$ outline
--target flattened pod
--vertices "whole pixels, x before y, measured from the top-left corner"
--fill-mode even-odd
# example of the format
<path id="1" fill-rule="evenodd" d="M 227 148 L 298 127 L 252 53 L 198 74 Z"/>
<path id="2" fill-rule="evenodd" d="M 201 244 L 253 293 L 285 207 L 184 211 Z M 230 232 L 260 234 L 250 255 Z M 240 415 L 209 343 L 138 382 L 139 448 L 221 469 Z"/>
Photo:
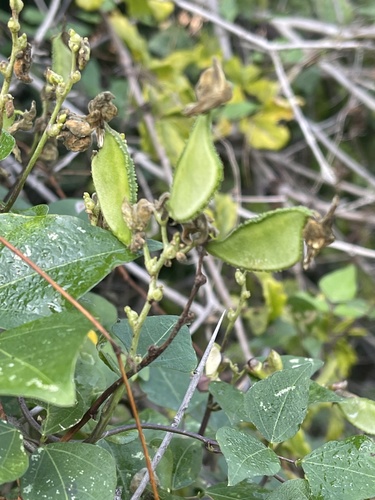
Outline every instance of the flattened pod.
<path id="1" fill-rule="evenodd" d="M 175 221 L 184 222 L 195 218 L 207 205 L 218 188 L 223 176 L 223 165 L 214 147 L 211 134 L 211 120 L 210 115 L 200 115 L 197 118 L 186 145 L 177 164 L 174 174 L 174 178 L 168 205 L 170 215 Z"/>
<path id="2" fill-rule="evenodd" d="M 121 208 L 125 196 L 130 203 L 136 203 L 137 186 L 134 165 L 129 153 L 125 139 L 107 124 L 105 124 L 105 129 L 103 145 L 99 151 L 92 157 L 92 176 L 100 207 L 106 222 L 113 233 L 120 241 L 127 245 L 131 242 L 131 231 L 127 226 L 123 219 Z"/>
<path id="3" fill-rule="evenodd" d="M 278 271 L 292 266 L 301 259 L 303 247 L 303 230 L 307 220 L 312 212 L 305 207 L 295 207 L 268 212 L 241 225 L 233 231 L 222 241 L 213 240 L 206 245 L 207 252 L 234 266 L 251 271 Z"/>

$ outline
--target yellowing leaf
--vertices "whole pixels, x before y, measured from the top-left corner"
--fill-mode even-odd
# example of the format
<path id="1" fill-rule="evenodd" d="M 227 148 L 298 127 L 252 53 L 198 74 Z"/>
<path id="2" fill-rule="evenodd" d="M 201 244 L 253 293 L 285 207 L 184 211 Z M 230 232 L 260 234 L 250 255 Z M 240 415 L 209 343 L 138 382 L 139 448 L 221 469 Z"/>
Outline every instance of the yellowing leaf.
<path id="1" fill-rule="evenodd" d="M 98 337 L 95 331 L 94 330 L 90 330 L 87 335 L 87 336 L 91 342 L 95 345 L 98 343 Z"/>
<path id="2" fill-rule="evenodd" d="M 98 10 L 101 6 L 103 4 L 104 0 L 75 0 L 76 5 L 80 8 L 86 11 L 91 11 Z"/>
<path id="3" fill-rule="evenodd" d="M 239 126 L 240 130 L 244 133 L 250 145 L 257 149 L 263 149 L 278 150 L 285 146 L 291 136 L 288 129 L 286 126 L 278 124 L 271 112 L 270 116 L 268 113 L 261 112 L 256 114 L 249 119 L 244 119 L 240 121 Z"/>
<path id="4" fill-rule="evenodd" d="M 224 70 L 228 77 L 233 83 L 245 88 L 249 84 L 258 78 L 260 74 L 260 70 L 257 66 L 253 65 L 243 65 L 238 57 L 233 57 L 226 61 L 224 65 Z"/>
<path id="5" fill-rule="evenodd" d="M 267 273 L 258 273 L 258 277 L 262 283 L 263 291 L 263 295 L 265 299 L 266 304 L 268 308 L 268 319 L 272 321 L 281 316 L 283 312 L 285 305 L 287 301 L 287 296 L 284 290 L 282 282 L 276 280 L 271 274 Z"/>
<path id="6" fill-rule="evenodd" d="M 279 84 L 275 81 L 271 81 L 267 79 L 259 79 L 245 86 L 245 91 L 254 96 L 260 101 L 265 104 L 270 102 L 277 96 L 279 89 Z"/>
<path id="7" fill-rule="evenodd" d="M 124 41 L 131 51 L 135 59 L 145 62 L 149 61 L 149 56 L 146 42 L 140 35 L 138 31 L 136 26 L 133 24 L 124 16 L 118 10 L 114 10 L 109 16 L 108 19 L 113 28 L 118 36 Z"/>
<path id="8" fill-rule="evenodd" d="M 173 2 L 166 1 L 160 0 L 148 0 L 148 4 L 150 8 L 155 19 L 159 22 L 161 22 L 168 18 L 170 15 L 174 10 L 174 6 Z"/>
<path id="9" fill-rule="evenodd" d="M 237 222 L 237 205 L 232 196 L 228 194 L 216 193 L 215 196 L 215 209 L 214 214 L 215 226 L 219 232 L 218 237 L 220 240 L 224 239 L 235 226 Z"/>

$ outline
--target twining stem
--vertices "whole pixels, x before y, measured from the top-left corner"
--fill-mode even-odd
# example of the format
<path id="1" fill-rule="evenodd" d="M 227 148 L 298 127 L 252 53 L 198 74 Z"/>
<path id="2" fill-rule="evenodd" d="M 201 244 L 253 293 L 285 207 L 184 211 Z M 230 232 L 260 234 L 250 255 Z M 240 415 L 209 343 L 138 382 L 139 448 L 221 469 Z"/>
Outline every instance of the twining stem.
<path id="1" fill-rule="evenodd" d="M 115 390 L 106 406 L 103 410 L 98 423 L 93 431 L 90 435 L 85 441 L 89 443 L 96 443 L 101 437 L 104 431 L 113 415 L 113 411 L 114 412 L 126 391 L 126 386 L 122 385 Z"/>
<path id="2" fill-rule="evenodd" d="M 4 110 L 6 102 L 6 96 L 9 92 L 13 72 L 13 68 L 15 63 L 16 57 L 20 49 L 20 42 L 18 38 L 18 30 L 14 29 L 10 29 L 11 33 L 12 41 L 12 48 L 8 63 L 6 68 L 3 74 L 4 75 L 4 79 L 0 94 L 0 137 L 2 133 L 2 131 Z M 14 24 L 18 24 L 18 13 L 14 11 L 12 17 Z"/>
<path id="3" fill-rule="evenodd" d="M 35 149 L 33 154 L 30 159 L 27 166 L 14 186 L 4 206 L 1 211 L 6 213 L 9 212 L 16 201 L 28 177 L 40 155 L 41 154 L 46 143 L 49 138 L 49 129 L 55 122 L 58 114 L 64 101 L 66 96 L 70 90 L 73 84 L 67 86 L 68 91 L 62 97 L 57 99 L 56 103 L 48 124 L 41 137 Z"/>
<path id="4" fill-rule="evenodd" d="M 16 201 L 28 177 L 42 152 L 47 141 L 51 136 L 51 130 L 53 125 L 55 125 L 58 115 L 66 98 L 73 86 L 77 82 L 76 59 L 75 55 L 72 51 L 71 68 L 71 72 L 68 80 L 57 96 L 54 108 L 48 123 L 25 169 L 5 200 L 6 202 L 0 211 L 5 213 L 9 212 Z M 1 117 L 3 116 L 1 112 Z"/>

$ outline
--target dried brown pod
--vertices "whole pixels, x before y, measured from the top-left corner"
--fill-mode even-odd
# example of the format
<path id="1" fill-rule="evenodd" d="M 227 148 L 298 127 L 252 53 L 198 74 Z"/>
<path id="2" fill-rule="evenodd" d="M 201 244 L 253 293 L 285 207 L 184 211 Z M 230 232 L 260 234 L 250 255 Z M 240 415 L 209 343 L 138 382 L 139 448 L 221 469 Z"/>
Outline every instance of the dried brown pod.
<path id="1" fill-rule="evenodd" d="M 304 269 L 308 269 L 317 254 L 325 247 L 334 242 L 335 238 L 332 228 L 334 217 L 334 213 L 339 203 L 339 197 L 335 196 L 332 201 L 332 203 L 326 215 L 322 217 L 319 214 L 315 217 L 309 219 L 303 231 L 303 236 L 307 248 L 303 263 Z"/>
<path id="2" fill-rule="evenodd" d="M 220 62 L 217 58 L 213 58 L 213 62 L 212 66 L 204 71 L 201 75 L 195 89 L 197 99 L 196 103 L 187 104 L 183 112 L 186 116 L 191 116 L 205 113 L 229 101 L 233 96 L 232 86 L 226 79 L 225 75 Z"/>

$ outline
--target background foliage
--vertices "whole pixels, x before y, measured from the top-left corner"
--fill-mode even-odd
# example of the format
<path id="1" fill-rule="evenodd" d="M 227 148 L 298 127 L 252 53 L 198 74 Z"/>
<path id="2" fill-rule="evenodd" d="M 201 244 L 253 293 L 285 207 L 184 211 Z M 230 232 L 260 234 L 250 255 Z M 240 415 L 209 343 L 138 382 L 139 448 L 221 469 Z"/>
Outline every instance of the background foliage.
<path id="1" fill-rule="evenodd" d="M 103 90 L 112 92 L 119 112 L 110 127 L 125 134 L 135 165 L 140 195 L 152 201 L 169 189 L 173 173 L 195 120 L 181 113 L 195 99 L 194 88 L 202 71 L 217 57 L 233 87 L 233 99 L 213 112 L 214 143 L 224 166 L 222 185 L 208 209 L 220 233 L 202 267 L 208 281 L 190 306 L 195 317 L 163 355 L 139 373 L 132 384 L 151 457 L 166 434 L 159 426 L 169 426 L 182 402 L 197 363 L 224 308 L 242 309 L 222 358 L 215 347 L 183 420 L 183 429 L 193 437 L 175 436 L 159 465 L 160 498 L 314 498 L 369 498 L 375 496 L 374 429 L 375 398 L 374 379 L 374 191 L 373 140 L 375 100 L 373 78 L 375 9 L 371 1 L 321 0 L 315 2 L 230 0 L 204 2 L 137 0 L 86 0 L 45 2 L 27 0 L 19 20 L 33 48 L 32 83 L 12 81 L 11 92 L 16 110 L 29 110 L 33 99 L 40 117 L 43 113 L 42 91 L 46 66 L 67 77 L 70 71 L 69 51 L 59 35 L 65 27 L 89 38 L 92 52 L 89 63 L 63 105 L 81 115 L 87 114 L 87 103 Z M 56 442 L 79 421 L 96 399 L 121 376 L 109 342 L 89 331 L 91 327 L 65 300 L 16 256 L 2 246 L 0 256 L 0 372 L 8 383 L 1 385 L 0 491 L 5 498 L 59 498 L 56 492 L 78 498 L 131 498 L 145 463 L 127 397 L 119 397 L 109 425 L 97 434 L 100 412 L 79 431 L 76 442 Z M 123 307 L 140 311 L 147 296 L 148 276 L 140 259 L 108 232 L 89 225 L 81 197 L 84 191 L 92 193 L 91 152 L 68 151 L 61 143 L 49 139 L 11 214 L 1 214 L 0 233 L 16 246 L 30 245 L 29 256 L 94 314 L 125 350 L 131 349 L 131 329 Z M 249 272 L 241 286 L 252 293 L 246 302 L 232 268 L 212 256 L 245 268 L 241 250 L 258 226 L 250 223 L 237 232 L 235 263 L 219 248 L 223 239 L 239 223 L 270 210 L 301 205 L 324 215 L 335 193 L 341 196 L 334 227 L 336 239 L 305 272 L 300 264 L 280 273 Z M 161 345 L 171 332 L 194 284 L 197 258 L 191 254 L 185 263 L 174 262 L 159 273 L 165 294 L 146 321 L 136 353 L 145 357 L 151 344 Z M 1 170 L 0 194 L 3 199 L 24 165 L 40 133 L 37 129 L 16 132 L 18 153 L 7 156 L 13 145 L 12 135 L 3 134 L 0 146 Z M 285 224 L 284 240 L 254 251 L 253 258 L 267 261 L 292 244 L 293 228 L 305 220 L 296 210 L 293 221 Z M 11 12 L 6 4 L 0 6 L 1 61 L 8 59 L 12 46 L 7 24 Z M 151 223 L 147 236 L 160 241 L 159 225 Z M 186 176 L 192 163 L 195 176 L 201 167 L 197 158 L 186 162 Z M 33 336 L 44 340 L 42 351 L 33 342 Z M 283 211 L 269 225 L 280 226 Z M 55 315 L 59 314 L 58 335 L 54 335 Z M 183 184 L 176 198 L 184 197 Z M 263 270 L 252 261 L 249 268 Z M 216 445 L 222 454 L 211 452 Z"/>

